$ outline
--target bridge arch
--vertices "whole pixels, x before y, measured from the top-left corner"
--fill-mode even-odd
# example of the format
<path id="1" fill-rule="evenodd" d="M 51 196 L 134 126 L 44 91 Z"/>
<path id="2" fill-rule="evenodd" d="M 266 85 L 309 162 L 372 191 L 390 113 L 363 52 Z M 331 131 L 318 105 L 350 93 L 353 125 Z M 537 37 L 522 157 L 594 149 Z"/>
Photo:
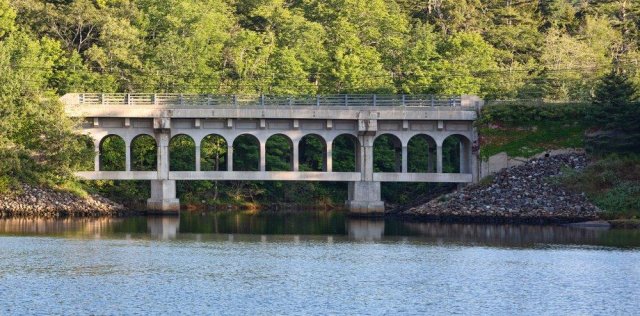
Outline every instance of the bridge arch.
<path id="1" fill-rule="evenodd" d="M 126 142 L 121 136 L 114 134 L 108 134 L 101 139 L 99 143 L 99 171 L 126 171 Z"/>
<path id="2" fill-rule="evenodd" d="M 292 139 L 284 134 L 278 133 L 270 136 L 265 143 L 266 167 L 266 171 L 293 171 L 293 152 L 294 148 Z"/>
<path id="3" fill-rule="evenodd" d="M 412 173 L 432 173 L 436 172 L 437 166 L 437 144 L 434 138 L 426 134 L 418 134 L 411 137 L 407 143 L 407 167 L 407 172 Z"/>
<path id="4" fill-rule="evenodd" d="M 471 141 L 467 136 L 460 134 L 451 134 L 444 139 L 442 145 L 442 164 L 444 173 L 472 173 L 471 167 L 472 147 Z"/>
<path id="5" fill-rule="evenodd" d="M 360 142 L 355 135 L 348 133 L 337 135 L 332 141 L 332 149 L 333 171 L 338 172 L 357 172 L 361 171 L 360 150 Z"/>
<path id="6" fill-rule="evenodd" d="M 398 136 L 389 133 L 385 133 L 377 136 L 374 141 L 373 146 L 373 156 L 374 172 L 402 172 L 402 163 L 403 159 L 402 150 L 402 143 Z"/>
<path id="7" fill-rule="evenodd" d="M 300 140 L 298 145 L 299 155 L 299 161 L 300 171 L 327 171 L 327 141 L 319 134 L 312 133 L 304 135 Z"/>
<path id="8" fill-rule="evenodd" d="M 138 134 L 130 141 L 131 171 L 157 171 L 157 145 L 155 137 L 148 134 Z"/>
<path id="9" fill-rule="evenodd" d="M 196 145 L 194 139 L 190 136 L 186 134 L 177 134 L 172 137 L 169 142 L 169 161 L 170 171 L 196 171 L 196 166 L 195 157 Z"/>
<path id="10" fill-rule="evenodd" d="M 203 137 L 200 142 L 200 159 L 201 171 L 227 171 L 227 162 L 229 158 L 228 147 L 228 141 L 221 135 L 213 133 L 215 134 L 209 134 Z"/>
<path id="11" fill-rule="evenodd" d="M 261 151 L 261 144 L 258 138 L 254 135 L 245 133 L 237 136 L 233 142 L 233 171 L 260 171 Z"/>

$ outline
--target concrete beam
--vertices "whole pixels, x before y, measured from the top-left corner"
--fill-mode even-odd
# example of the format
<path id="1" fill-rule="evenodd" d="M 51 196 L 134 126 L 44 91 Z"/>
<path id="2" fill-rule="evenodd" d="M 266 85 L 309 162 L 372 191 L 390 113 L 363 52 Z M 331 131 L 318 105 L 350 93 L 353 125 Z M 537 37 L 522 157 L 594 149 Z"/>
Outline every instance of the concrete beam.
<path id="1" fill-rule="evenodd" d="M 238 108 L 218 108 L 214 110 L 201 108 L 159 108 L 152 106 L 138 106 L 134 108 L 123 106 L 98 107 L 94 106 L 74 106 L 65 108 L 68 116 L 78 117 L 151 118 L 160 118 L 169 114 L 171 118 L 194 118 L 249 119 L 253 118 L 272 119 L 305 119 L 350 120 L 361 117 L 371 120 L 370 113 L 376 113 L 375 120 L 451 120 L 472 121 L 477 119 L 476 108 L 464 107 L 341 107 L 337 111 L 336 107 L 311 107 L 307 106 L 279 108 L 246 107 Z M 157 128 L 169 128 L 168 122 L 157 121 Z M 231 127 L 232 122 L 227 122 L 227 128 Z"/>

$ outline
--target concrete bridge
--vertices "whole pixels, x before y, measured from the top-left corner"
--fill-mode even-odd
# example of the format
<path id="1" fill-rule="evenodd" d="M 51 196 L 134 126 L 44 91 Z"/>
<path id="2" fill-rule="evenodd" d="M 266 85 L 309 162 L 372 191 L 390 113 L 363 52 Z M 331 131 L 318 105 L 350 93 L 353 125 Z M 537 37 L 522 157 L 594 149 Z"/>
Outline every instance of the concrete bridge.
<path id="1" fill-rule="evenodd" d="M 345 181 L 349 183 L 347 207 L 354 213 L 376 213 L 385 210 L 380 193 L 380 182 L 438 182 L 471 183 L 478 180 L 477 133 L 473 125 L 483 101 L 475 96 L 444 98 L 422 95 L 337 95 L 301 97 L 233 96 L 166 94 L 67 94 L 61 98 L 69 116 L 83 118 L 82 132 L 92 137 L 96 153 L 94 170 L 76 173 L 79 178 L 90 180 L 151 180 L 151 197 L 148 201 L 149 209 L 161 211 L 179 211 L 179 201 L 176 197 L 176 180 Z M 188 171 L 172 171 L 169 164 L 169 143 L 177 135 L 187 135 L 195 144 L 195 169 Z M 218 135 L 225 140 L 227 148 L 225 171 L 203 171 L 201 167 L 201 144 L 207 135 Z M 153 171 L 133 171 L 131 160 L 131 145 L 140 135 L 149 135 L 155 140 L 157 148 L 157 168 Z M 292 150 L 290 171 L 268 171 L 266 164 L 267 141 L 274 135 L 281 135 L 289 140 Z M 100 162 L 103 140 L 108 137 L 120 137 L 126 145 L 124 170 L 119 171 L 102 171 Z M 302 171 L 299 167 L 301 139 L 311 136 L 320 140 L 324 146 L 322 168 L 317 171 Z M 374 172 L 374 141 L 382 135 L 389 135 L 397 154 L 397 167 L 391 172 Z M 234 145 L 239 137 L 251 137 L 259 144 L 259 162 L 254 171 L 234 169 L 233 158 L 243 149 Z M 334 172 L 333 167 L 333 143 L 339 138 L 349 138 L 355 145 L 355 169 L 350 172 Z M 426 172 L 408 172 L 408 143 L 418 137 L 425 139 L 429 145 L 423 154 Z M 450 137 L 458 138 L 460 144 L 459 157 L 460 165 L 457 173 L 443 173 L 442 145 Z"/>

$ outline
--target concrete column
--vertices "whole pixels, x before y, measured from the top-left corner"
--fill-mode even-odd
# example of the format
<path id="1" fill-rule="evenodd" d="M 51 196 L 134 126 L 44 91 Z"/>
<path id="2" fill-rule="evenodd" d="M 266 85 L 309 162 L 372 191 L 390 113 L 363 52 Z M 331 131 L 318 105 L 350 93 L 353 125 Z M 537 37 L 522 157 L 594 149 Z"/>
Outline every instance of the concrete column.
<path id="1" fill-rule="evenodd" d="M 361 167 L 362 181 L 373 181 L 373 148 L 374 136 L 365 135 L 360 137 L 362 146 L 361 151 L 361 163 L 362 161 Z"/>
<path id="2" fill-rule="evenodd" d="M 436 153 L 436 172 L 438 173 L 442 173 L 443 171 L 443 161 L 442 146 L 437 146 Z"/>
<path id="3" fill-rule="evenodd" d="M 332 142 L 327 142 L 326 147 L 325 167 L 324 170 L 326 172 L 332 172 Z"/>
<path id="4" fill-rule="evenodd" d="M 125 159 L 125 170 L 127 171 L 131 171 L 131 149 L 130 145 L 128 145 L 126 146 Z"/>
<path id="5" fill-rule="evenodd" d="M 260 142 L 260 154 L 259 171 L 265 171 L 266 169 L 266 143 L 261 141 Z"/>
<path id="6" fill-rule="evenodd" d="M 408 171 L 408 150 L 407 146 L 402 146 L 402 158 L 401 156 L 402 162 L 402 167 L 401 172 L 403 173 L 407 173 Z"/>
<path id="7" fill-rule="evenodd" d="M 470 146 L 463 141 L 461 141 L 459 145 L 460 147 L 460 173 L 470 173 L 470 150 Z"/>
<path id="8" fill-rule="evenodd" d="M 100 153 L 99 148 L 97 145 L 96 148 L 94 152 L 95 156 L 94 157 L 94 171 L 100 171 Z"/>
<path id="9" fill-rule="evenodd" d="M 292 150 L 292 171 L 299 171 L 299 141 L 293 141 Z"/>
<path id="10" fill-rule="evenodd" d="M 348 199 L 345 204 L 351 213 L 359 215 L 365 215 L 369 216 L 382 214 L 384 211 L 384 203 L 381 199 L 381 186 L 380 182 L 366 181 L 361 181 L 357 182 L 349 182 L 348 187 Z"/>
<path id="11" fill-rule="evenodd" d="M 151 198 L 147 200 L 147 207 L 149 211 L 170 212 L 178 212 L 180 208 L 179 200 L 176 197 L 176 184 L 175 180 L 169 180 L 169 143 L 170 135 L 168 130 L 159 130 L 156 134 L 156 140 L 158 145 L 157 164 L 158 180 L 151 180 Z"/>
<path id="12" fill-rule="evenodd" d="M 227 154 L 227 171 L 233 171 L 233 147 L 232 145 L 228 145 Z"/>
<path id="13" fill-rule="evenodd" d="M 157 165 L 158 179 L 168 180 L 169 170 L 169 141 L 170 137 L 169 132 L 164 131 L 156 133 L 156 138 L 158 146 L 157 149 Z"/>
<path id="14" fill-rule="evenodd" d="M 151 180 L 151 198 L 147 200 L 147 208 L 151 211 L 158 211 L 164 213 L 179 212 L 180 208 L 180 203 L 176 196 L 176 180 Z"/>
<path id="15" fill-rule="evenodd" d="M 195 171 L 201 171 L 201 150 L 200 146 L 195 146 Z"/>
<path id="16" fill-rule="evenodd" d="M 384 211 L 384 204 L 381 200 L 380 187 L 380 182 L 373 182 L 373 147 L 374 135 L 361 135 L 359 138 L 361 146 L 358 155 L 360 158 L 360 172 L 362 176 L 362 181 L 356 182 L 349 182 L 348 187 L 348 199 L 345 204 L 351 213 L 359 215 L 365 215 L 369 216 L 382 214 Z"/>

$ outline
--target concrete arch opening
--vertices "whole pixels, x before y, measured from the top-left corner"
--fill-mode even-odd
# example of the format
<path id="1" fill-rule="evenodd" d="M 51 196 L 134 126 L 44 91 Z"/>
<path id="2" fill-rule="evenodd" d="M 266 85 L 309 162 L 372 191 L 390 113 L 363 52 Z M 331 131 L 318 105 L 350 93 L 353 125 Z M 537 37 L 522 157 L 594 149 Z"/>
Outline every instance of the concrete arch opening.
<path id="1" fill-rule="evenodd" d="M 131 171 L 157 171 L 157 146 L 155 138 L 147 134 L 141 134 L 132 139 L 130 146 L 131 162 Z"/>
<path id="2" fill-rule="evenodd" d="M 234 139 L 233 146 L 233 171 L 256 171 L 260 170 L 260 142 L 255 136 L 248 134 L 242 134 Z"/>
<path id="3" fill-rule="evenodd" d="M 390 134 L 382 134 L 375 138 L 373 145 L 373 156 L 374 172 L 402 172 L 402 144 L 400 140 L 397 136 Z"/>
<path id="4" fill-rule="evenodd" d="M 195 154 L 195 142 L 192 137 L 185 134 L 179 134 L 172 137 L 169 143 L 169 159 L 170 171 L 196 171 Z"/>
<path id="5" fill-rule="evenodd" d="M 442 150 L 443 154 L 442 155 L 443 162 L 442 163 L 444 173 L 472 173 L 471 166 L 472 148 L 471 141 L 464 135 L 455 134 L 449 136 L 443 141 Z"/>
<path id="6" fill-rule="evenodd" d="M 412 137 L 407 144 L 407 171 L 410 173 L 435 173 L 437 168 L 437 145 L 435 141 L 431 136 L 424 134 L 420 134 Z"/>
<path id="7" fill-rule="evenodd" d="M 265 151 L 266 155 L 266 171 L 293 171 L 293 142 L 289 137 L 283 134 L 276 134 L 269 137 L 266 142 L 266 147 Z"/>
<path id="8" fill-rule="evenodd" d="M 332 145 L 332 149 L 333 171 L 338 172 L 357 172 L 361 171 L 361 165 L 359 152 L 360 148 L 360 143 L 357 137 L 351 134 L 342 134 L 333 139 Z"/>
<path id="9" fill-rule="evenodd" d="M 126 171 L 126 144 L 123 138 L 117 135 L 111 134 L 106 136 L 100 141 L 99 150 L 99 171 Z"/>
<path id="10" fill-rule="evenodd" d="M 200 146 L 200 157 L 201 171 L 227 171 L 228 149 L 228 144 L 225 138 L 217 134 L 209 134 L 202 139 Z"/>
<path id="11" fill-rule="evenodd" d="M 317 134 L 307 134 L 299 141 L 299 165 L 300 171 L 327 171 L 327 164 L 326 155 L 327 145 L 325 139 L 321 136 Z"/>
<path id="12" fill-rule="evenodd" d="M 83 171 L 96 171 L 100 169 L 96 168 L 97 164 L 96 160 L 99 158 L 99 153 L 96 151 L 94 139 L 88 135 L 79 135 L 77 139 L 78 144 L 83 148 L 83 156 L 78 166 L 78 170 Z"/>

